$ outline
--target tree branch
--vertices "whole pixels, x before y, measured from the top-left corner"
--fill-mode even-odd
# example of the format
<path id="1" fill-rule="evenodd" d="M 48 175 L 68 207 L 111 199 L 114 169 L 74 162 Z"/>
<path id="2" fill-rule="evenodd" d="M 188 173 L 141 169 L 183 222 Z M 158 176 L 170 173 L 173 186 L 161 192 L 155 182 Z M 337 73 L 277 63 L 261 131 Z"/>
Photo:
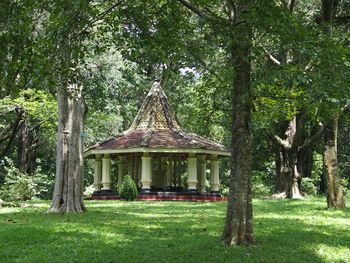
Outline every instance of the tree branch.
<path id="1" fill-rule="evenodd" d="M 22 126 L 23 122 L 21 121 L 21 117 L 20 115 L 16 121 L 16 125 L 14 125 L 10 136 L 8 141 L 5 147 L 1 153 L 0 154 L 0 158 L 1 158 L 6 154 L 10 147 L 20 127 Z"/>
<path id="2" fill-rule="evenodd" d="M 1 143 L 7 140 L 11 137 L 12 137 L 13 133 L 17 133 L 17 132 L 22 124 L 22 120 L 23 112 L 19 112 L 16 119 L 11 126 L 11 124 L 10 124 L 2 131 L 0 133 L 0 141 Z M 12 130 L 12 132 L 9 131 Z"/>
<path id="3" fill-rule="evenodd" d="M 227 3 L 230 9 L 229 18 L 233 23 L 235 20 L 236 8 L 235 4 L 233 0 L 227 0 Z"/>
<path id="4" fill-rule="evenodd" d="M 282 139 L 277 135 L 272 135 L 271 138 L 275 144 L 276 143 L 278 145 L 279 145 L 286 149 L 291 149 L 292 147 L 292 145 L 287 141 Z"/>
<path id="5" fill-rule="evenodd" d="M 293 12 L 295 7 L 296 1 L 297 0 L 289 0 L 288 3 L 288 10 L 292 12 Z"/>
<path id="6" fill-rule="evenodd" d="M 267 137 L 269 138 L 273 145 L 281 146 L 286 149 L 287 149 L 287 150 L 292 148 L 292 146 L 288 141 L 281 139 L 278 135 L 274 135 L 270 132 L 266 132 Z"/>
<path id="7" fill-rule="evenodd" d="M 179 2 L 184 6 L 190 10 L 194 13 L 203 18 L 209 20 L 211 20 L 211 17 L 202 12 L 201 10 L 188 1 L 184 0 L 176 0 Z"/>
<path id="8" fill-rule="evenodd" d="M 49 120 L 47 119 L 45 119 L 41 121 L 37 124 L 29 129 L 30 132 L 32 132 L 37 129 L 40 128 L 41 125 L 47 121 Z"/>
<path id="9" fill-rule="evenodd" d="M 275 135 L 273 136 L 279 144 L 280 145 L 286 149 L 291 149 L 292 147 L 292 145 L 287 141 L 280 138 L 279 136 Z"/>
<path id="10" fill-rule="evenodd" d="M 320 124 L 320 129 L 308 140 L 301 146 L 298 149 L 298 151 L 303 151 L 309 148 L 310 147 L 320 139 L 323 133 L 324 129 L 324 125 Z"/>
<path id="11" fill-rule="evenodd" d="M 28 151 L 31 152 L 38 148 L 44 144 L 43 142 L 37 142 L 33 144 L 28 148 Z"/>
<path id="12" fill-rule="evenodd" d="M 281 62 L 277 59 L 270 53 L 268 52 L 266 48 L 262 46 L 262 47 L 264 51 L 271 60 L 273 62 L 278 65 L 281 65 Z"/>

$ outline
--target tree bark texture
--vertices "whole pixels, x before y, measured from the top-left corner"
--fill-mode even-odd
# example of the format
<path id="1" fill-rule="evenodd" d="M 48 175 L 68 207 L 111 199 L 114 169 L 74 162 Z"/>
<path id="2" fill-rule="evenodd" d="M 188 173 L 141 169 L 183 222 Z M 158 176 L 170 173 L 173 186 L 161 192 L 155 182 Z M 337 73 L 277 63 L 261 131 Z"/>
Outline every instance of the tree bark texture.
<path id="1" fill-rule="evenodd" d="M 327 173 L 327 204 L 328 208 L 345 208 L 345 203 L 341 181 L 339 174 L 338 168 L 337 149 L 337 137 L 338 119 L 336 116 L 330 123 L 325 126 L 324 139 L 325 137 L 325 143 L 324 160 Z"/>
<path id="2" fill-rule="evenodd" d="M 49 212 L 58 212 L 62 213 L 71 212 L 82 212 L 86 210 L 83 200 L 83 144 L 81 134 L 83 130 L 83 120 L 85 113 L 85 105 L 81 93 L 81 89 L 74 85 L 70 85 L 69 89 L 60 88 L 57 94 L 59 119 L 57 142 L 56 171 L 56 178 L 52 204 L 48 211 Z"/>
<path id="3" fill-rule="evenodd" d="M 251 63 L 250 59 L 252 42 L 252 29 L 250 24 L 240 20 L 240 13 L 247 11 L 248 5 L 251 1 L 237 1 L 236 12 L 235 16 L 236 18 L 235 24 L 240 23 L 233 32 L 240 37 L 233 40 L 234 42 L 231 52 L 234 70 L 233 87 L 233 100 L 232 98 L 233 110 L 232 147 L 230 188 L 227 207 L 226 220 L 222 236 L 222 241 L 227 244 L 235 245 L 243 243 L 251 243 L 255 242 L 253 230 L 253 218 L 251 188 L 250 176 L 252 161 L 251 159 L 252 155 L 251 136 L 250 129 L 252 100 L 250 91 L 251 89 Z"/>

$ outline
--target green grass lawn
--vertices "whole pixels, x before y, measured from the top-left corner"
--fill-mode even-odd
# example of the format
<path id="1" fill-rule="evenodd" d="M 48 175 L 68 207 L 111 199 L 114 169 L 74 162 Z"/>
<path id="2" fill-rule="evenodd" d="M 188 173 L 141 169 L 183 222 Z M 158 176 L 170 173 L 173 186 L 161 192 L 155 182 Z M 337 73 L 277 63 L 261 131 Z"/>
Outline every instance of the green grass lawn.
<path id="1" fill-rule="evenodd" d="M 44 215 L 49 203 L 41 203 L 42 207 L 10 208 L 0 208 L 0 263 L 29 262 L 97 262 L 101 263 L 148 262 L 152 263 L 165 262 L 191 262 L 195 263 L 208 262 L 237 262 L 272 263 L 293 262 L 297 263 L 312 262 L 350 262 L 350 210 L 341 211 L 325 209 L 326 202 L 322 197 L 305 200 L 254 200 L 254 223 L 256 236 L 258 241 L 257 245 L 231 247 L 220 244 L 220 236 L 223 228 L 226 203 L 158 202 L 89 201 L 86 202 L 89 212 L 81 214 L 56 214 Z"/>

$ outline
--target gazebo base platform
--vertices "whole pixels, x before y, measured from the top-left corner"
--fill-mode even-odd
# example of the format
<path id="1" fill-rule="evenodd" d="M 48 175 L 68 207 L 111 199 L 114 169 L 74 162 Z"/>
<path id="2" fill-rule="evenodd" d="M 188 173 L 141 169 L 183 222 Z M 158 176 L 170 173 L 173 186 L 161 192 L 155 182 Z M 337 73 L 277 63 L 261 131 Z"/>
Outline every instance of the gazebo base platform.
<path id="1" fill-rule="evenodd" d="M 223 197 L 218 193 L 208 193 L 202 194 L 194 192 L 177 192 L 155 191 L 145 193 L 141 192 L 136 200 L 141 201 L 181 201 L 204 202 L 210 202 L 227 201 L 227 197 Z M 92 196 L 91 200 L 121 200 L 118 194 L 113 192 L 107 193 L 100 192 L 102 193 L 96 193 Z"/>

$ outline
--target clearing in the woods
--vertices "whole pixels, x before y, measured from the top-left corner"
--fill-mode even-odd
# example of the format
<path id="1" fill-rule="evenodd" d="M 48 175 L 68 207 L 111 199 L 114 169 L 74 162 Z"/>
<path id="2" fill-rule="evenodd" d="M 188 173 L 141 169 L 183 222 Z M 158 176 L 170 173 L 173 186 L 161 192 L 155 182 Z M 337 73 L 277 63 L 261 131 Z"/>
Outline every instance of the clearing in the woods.
<path id="1" fill-rule="evenodd" d="M 258 243 L 250 246 L 237 246 L 229 247 L 220 243 L 226 208 L 226 202 L 208 203 L 178 202 L 136 202 L 114 201 L 86 201 L 88 212 L 75 214 L 45 214 L 50 203 L 44 201 L 38 206 L 28 207 L 0 208 L 0 254 L 2 263 L 27 262 L 116 262 L 186 262 L 190 263 L 207 262 L 265 262 L 296 262 L 334 262 L 341 263 L 350 262 L 350 210 L 326 210 L 324 198 L 314 198 L 303 200 L 254 200 L 255 231 Z"/>

